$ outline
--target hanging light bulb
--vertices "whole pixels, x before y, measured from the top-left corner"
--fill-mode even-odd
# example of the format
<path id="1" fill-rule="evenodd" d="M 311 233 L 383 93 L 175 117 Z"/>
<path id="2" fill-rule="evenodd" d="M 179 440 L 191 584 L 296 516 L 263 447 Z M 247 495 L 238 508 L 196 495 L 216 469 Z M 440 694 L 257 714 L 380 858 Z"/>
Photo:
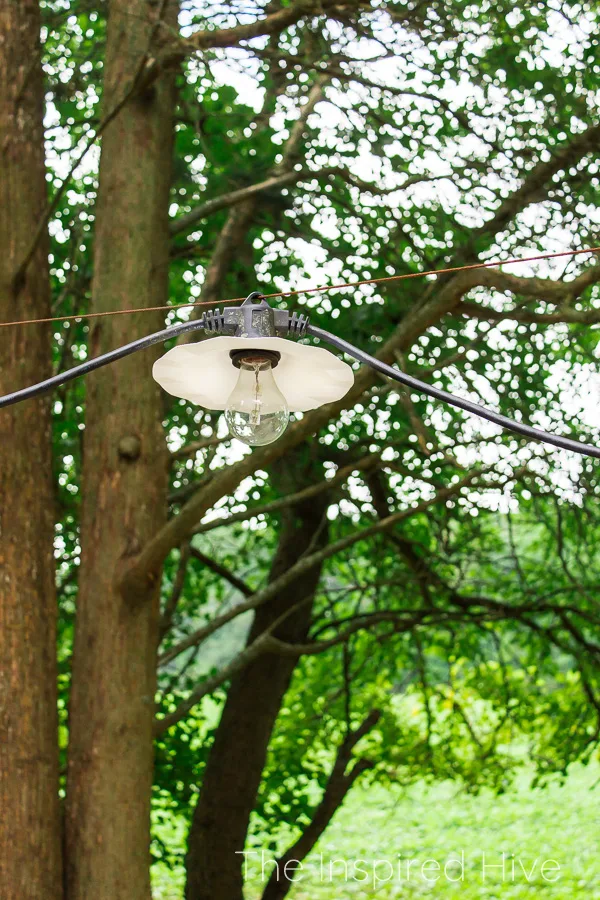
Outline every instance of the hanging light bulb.
<path id="1" fill-rule="evenodd" d="M 273 309 L 259 293 L 253 292 L 241 306 L 204 314 L 202 327 L 211 337 L 201 341 L 175 346 L 154 363 L 153 376 L 166 392 L 208 409 L 225 411 L 225 418 L 231 435 L 251 446 L 267 445 L 277 440 L 284 432 L 289 421 L 290 411 L 302 413 L 339 400 L 347 393 L 355 380 L 352 368 L 325 349 L 292 342 L 289 337 L 303 338 L 307 325 L 306 317 L 284 310 Z"/>
<path id="2" fill-rule="evenodd" d="M 259 446 L 271 443 L 278 439 L 285 430 L 289 420 L 289 409 L 285 398 L 279 389 L 273 375 L 273 368 L 279 362 L 279 354 L 266 351 L 254 351 L 251 355 L 246 351 L 231 351 L 232 363 L 239 368 L 239 374 L 236 384 L 227 401 L 225 409 L 225 418 L 231 435 L 251 446 Z"/>

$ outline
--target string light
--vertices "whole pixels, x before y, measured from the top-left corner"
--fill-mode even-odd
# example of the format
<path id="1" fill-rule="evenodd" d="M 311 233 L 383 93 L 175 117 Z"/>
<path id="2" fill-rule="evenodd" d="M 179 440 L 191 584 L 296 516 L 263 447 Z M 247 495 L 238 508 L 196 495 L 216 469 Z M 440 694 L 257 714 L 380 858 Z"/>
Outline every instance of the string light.
<path id="1" fill-rule="evenodd" d="M 154 363 L 154 379 L 171 394 L 212 409 L 224 409 L 231 432 L 250 445 L 263 445 L 278 439 L 287 424 L 290 410 L 305 411 L 342 399 L 350 389 L 353 379 L 352 369 L 324 349 L 296 345 L 305 363 L 298 372 L 294 368 L 289 342 L 281 338 L 311 336 L 326 342 L 391 379 L 429 396 L 483 418 L 530 439 L 537 440 L 586 456 L 600 458 L 600 448 L 522 423 L 424 382 L 383 362 L 333 334 L 310 324 L 306 315 L 271 307 L 262 293 L 255 291 L 246 298 L 241 306 L 207 311 L 197 319 L 178 323 L 90 360 L 39 383 L 0 397 L 0 408 L 26 400 L 133 353 L 189 332 L 202 329 L 217 337 L 187 346 L 177 345 Z M 589 249 L 539 255 L 535 257 L 474 264 L 423 273 L 415 273 L 272 294 L 268 298 L 324 291 L 433 275 L 495 267 L 505 264 L 600 252 L 600 246 Z M 291 395 L 293 402 L 280 390 L 279 375 L 272 379 L 272 369 L 281 364 L 282 384 Z M 242 370 L 237 384 L 231 381 L 232 367 L 239 364 Z M 224 403 L 221 393 L 227 381 L 231 382 Z M 39 319 L 5 324 L 34 324 Z M 246 375 L 253 372 L 255 377 L 248 379 Z M 321 354 L 318 363 L 312 357 Z"/>

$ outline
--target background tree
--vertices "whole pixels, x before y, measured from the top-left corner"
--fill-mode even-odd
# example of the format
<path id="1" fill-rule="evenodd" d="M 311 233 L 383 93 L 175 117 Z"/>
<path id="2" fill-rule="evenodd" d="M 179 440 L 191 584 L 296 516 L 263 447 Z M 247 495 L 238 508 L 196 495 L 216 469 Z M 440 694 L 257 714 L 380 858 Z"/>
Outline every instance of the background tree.
<path id="1" fill-rule="evenodd" d="M 0 465 L 0 646 L 2 694 L 0 705 L 0 804 L 4 812 L 0 819 L 0 879 L 7 897 L 58 898 L 61 883 L 58 784 L 56 661 L 56 604 L 52 544 L 54 520 L 50 402 L 47 396 L 3 412 L 0 421 L 1 460 Z M 48 317 L 50 310 L 47 234 L 31 252 L 31 237 L 43 213 L 46 193 L 43 136 L 43 89 L 39 39 L 40 19 L 36 2 L 4 3 L 0 6 L 0 307 L 1 319 Z M 0 342 L 0 388 L 3 393 L 48 376 L 50 368 L 50 335 L 46 325 L 27 329 L 7 329 Z"/>
<path id="2" fill-rule="evenodd" d="M 67 867 L 69 896 L 146 897 L 150 894 L 147 854 L 152 763 L 153 696 L 155 692 L 155 655 L 158 636 L 158 586 L 152 579 L 135 595 L 119 589 L 119 572 L 137 551 L 166 521 L 166 449 L 161 432 L 161 400 L 157 385 L 148 379 L 131 392 L 135 362 L 98 373 L 86 386 L 86 426 L 82 464 L 81 536 L 82 554 L 73 658 L 67 796 Z M 174 90 L 173 74 L 162 74 L 150 87 L 135 87 L 150 55 L 160 53 L 164 29 L 176 27 L 177 4 L 116 4 L 109 15 L 103 83 L 102 112 L 104 123 L 95 223 L 90 311 L 132 308 L 142 295 L 142 305 L 158 306 L 167 300 L 168 219 Z M 132 323 L 123 316 L 94 320 L 89 340 L 94 355 L 122 343 Z M 153 321 L 138 322 L 138 328 L 161 326 L 161 314 L 155 312 Z"/>
<path id="3" fill-rule="evenodd" d="M 68 385 L 54 396 L 59 601 L 60 747 L 67 759 L 65 860 L 67 897 L 147 898 L 153 728 L 157 740 L 154 815 L 192 814 L 187 858 L 189 899 L 243 894 L 242 848 L 263 822 L 283 858 L 309 852 L 357 778 L 455 777 L 472 788 L 507 785 L 515 765 L 500 749 L 509 735 L 525 736 L 542 776 L 590 755 L 598 738 L 595 464 L 527 443 L 389 385 L 371 370 L 357 369 L 354 387 L 343 400 L 298 418 L 278 443 L 249 453 L 229 442 L 218 416 L 158 394 L 149 376 L 152 352 Z M 64 316 L 238 297 L 248 292 L 420 272 L 499 257 L 594 244 L 597 44 L 594 8 L 439 5 L 276 2 L 257 8 L 113 2 L 95 9 L 83 3 L 43 4 L 47 147 L 53 190 L 49 209 L 21 219 L 31 240 L 8 256 L 12 272 L 27 272 L 49 229 L 53 311 Z M 594 440 L 594 425 L 583 389 L 595 362 L 599 267 L 576 258 L 534 270 L 479 270 L 296 298 L 311 317 L 399 366 L 543 427 Z M 52 359 L 57 370 L 192 313 L 155 311 L 57 324 Z M 32 695 L 39 690 L 51 748 L 54 708 L 47 669 L 28 668 Z M 50 362 L 41 349 L 24 381 L 39 381 Z M 49 559 L 51 537 L 36 527 L 35 542 Z M 23 467 L 23 446 L 7 415 L 16 458 Z M 217 700 L 218 721 L 206 722 L 206 696 Z M 30 603 L 51 603 L 52 593 L 37 586 Z M 41 830 L 50 843 L 59 831 L 50 817 Z M 283 896 L 288 885 L 270 883 L 264 897 Z M 25 154 L 19 155 L 19 177 L 29 179 Z M 16 654 L 27 663 L 23 631 Z M 9 563 L 19 578 L 24 558 Z"/>

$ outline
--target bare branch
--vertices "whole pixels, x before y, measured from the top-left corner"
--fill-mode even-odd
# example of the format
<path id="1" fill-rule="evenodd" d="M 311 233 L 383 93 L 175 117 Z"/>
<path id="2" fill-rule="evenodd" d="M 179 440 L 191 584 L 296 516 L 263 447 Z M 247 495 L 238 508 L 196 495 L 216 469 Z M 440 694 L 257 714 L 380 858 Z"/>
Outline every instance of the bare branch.
<path id="1" fill-rule="evenodd" d="M 260 515 L 266 515 L 287 507 L 303 502 L 331 489 L 336 487 L 345 481 L 349 475 L 356 471 L 362 471 L 369 470 L 379 462 L 380 458 L 378 454 L 371 454 L 356 462 L 339 469 L 331 479 L 324 480 L 316 484 L 290 495 L 282 497 L 261 506 L 249 508 L 220 519 L 214 519 L 201 525 L 195 530 L 194 534 L 202 534 L 219 527 L 226 526 L 253 518 Z"/>
<path id="2" fill-rule="evenodd" d="M 255 184 L 222 195 L 199 205 L 188 212 L 174 219 L 170 224 L 170 234 L 175 235 L 188 230 L 199 221 L 221 210 L 238 204 L 266 191 L 314 178 L 324 178 L 336 172 L 335 166 L 315 172 L 305 169 L 298 171 L 285 172 L 268 178 Z"/>
<path id="3" fill-rule="evenodd" d="M 254 596 L 254 591 L 241 579 L 224 566 L 219 563 L 208 556 L 195 547 L 190 546 L 190 554 L 196 559 L 208 568 L 227 581 L 237 590 L 241 592 L 244 596 L 249 597 Z"/>
<path id="4" fill-rule="evenodd" d="M 594 152 L 597 148 L 600 137 L 600 124 L 589 125 L 585 131 L 573 135 L 556 149 L 549 160 L 538 162 L 528 171 L 524 172 L 521 186 L 503 201 L 488 221 L 472 231 L 468 244 L 473 247 L 478 239 L 484 236 L 492 238 L 507 227 L 517 214 L 527 208 L 530 204 L 539 200 L 542 192 L 546 190 L 548 184 L 555 175 L 562 170 L 566 171 L 590 153 Z"/>
<path id="5" fill-rule="evenodd" d="M 297 864 L 306 858 L 328 826 L 336 811 L 341 807 L 348 792 L 361 774 L 373 767 L 373 763 L 365 758 L 356 760 L 350 771 L 346 771 L 353 760 L 353 750 L 362 738 L 366 736 L 377 724 L 381 716 L 380 710 L 373 710 L 354 731 L 349 731 L 338 749 L 335 762 L 325 788 L 321 801 L 315 810 L 311 820 L 301 835 L 278 860 L 262 895 L 262 900 L 283 900 L 292 885 Z"/>
<path id="6" fill-rule="evenodd" d="M 263 589 L 252 596 L 246 601 L 228 610 L 190 635 L 160 657 L 159 664 L 164 665 L 188 648 L 205 640 L 213 633 L 236 617 L 248 611 L 253 610 L 267 602 L 291 584 L 299 577 L 326 560 L 356 543 L 383 532 L 404 520 L 425 511 L 433 505 L 443 502 L 474 482 L 481 472 L 476 469 L 460 481 L 453 485 L 438 491 L 435 496 L 412 507 L 394 514 L 364 529 L 356 531 L 345 537 L 331 543 L 321 550 L 300 558 L 297 563 Z"/>
<path id="7" fill-rule="evenodd" d="M 462 302 L 455 312 L 468 317 L 492 322 L 507 321 L 514 321 L 531 324 L 536 323 L 542 324 L 563 323 L 586 325 L 596 324 L 600 322 L 600 309 L 586 310 L 565 309 L 554 313 L 536 313 L 524 309 L 514 308 L 503 311 L 497 310 L 474 303 Z"/>
<path id="8" fill-rule="evenodd" d="M 194 706 L 205 696 L 213 692 L 236 673 L 267 650 L 270 635 L 260 637 L 238 654 L 221 670 L 200 683 L 185 701 L 172 713 L 155 721 L 155 735 L 160 735 L 185 717 Z"/>
<path id="9" fill-rule="evenodd" d="M 171 453 L 172 459 L 184 459 L 196 454 L 198 452 L 227 442 L 230 438 L 227 437 L 223 438 L 214 437 L 184 445 Z"/>
<path id="10" fill-rule="evenodd" d="M 162 639 L 170 628 L 175 611 L 183 590 L 187 571 L 187 567 L 190 556 L 190 545 L 187 543 L 180 548 L 180 558 L 178 567 L 170 596 L 166 604 L 161 617 L 160 628 L 160 639 Z"/>
<path id="11" fill-rule="evenodd" d="M 531 276 L 522 277 L 504 272 L 499 269 L 482 269 L 477 280 L 477 285 L 496 289 L 502 291 L 554 304 L 561 304 L 567 301 L 578 297 L 589 287 L 600 282 L 600 264 L 588 268 L 575 278 L 569 281 L 545 279 Z"/>

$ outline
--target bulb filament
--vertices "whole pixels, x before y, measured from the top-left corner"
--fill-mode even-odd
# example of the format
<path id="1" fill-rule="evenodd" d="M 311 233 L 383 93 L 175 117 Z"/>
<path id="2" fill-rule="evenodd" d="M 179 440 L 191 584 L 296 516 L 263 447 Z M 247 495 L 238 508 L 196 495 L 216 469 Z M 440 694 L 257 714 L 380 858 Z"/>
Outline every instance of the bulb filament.
<path id="1" fill-rule="evenodd" d="M 250 415 L 249 421 L 251 425 L 259 425 L 261 420 L 260 414 L 261 404 L 261 387 L 259 377 L 259 373 L 261 368 L 262 362 L 252 362 L 255 378 L 254 403 Z"/>

